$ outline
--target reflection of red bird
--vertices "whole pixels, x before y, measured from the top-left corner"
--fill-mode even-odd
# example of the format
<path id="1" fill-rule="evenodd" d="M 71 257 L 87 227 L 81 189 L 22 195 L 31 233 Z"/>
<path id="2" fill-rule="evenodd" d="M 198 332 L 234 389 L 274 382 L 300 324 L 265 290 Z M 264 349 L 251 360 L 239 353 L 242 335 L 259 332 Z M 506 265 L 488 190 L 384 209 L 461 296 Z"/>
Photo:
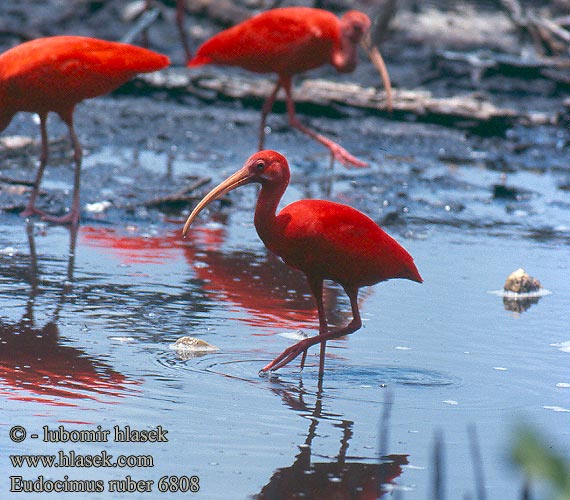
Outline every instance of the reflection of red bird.
<path id="1" fill-rule="evenodd" d="M 74 406 L 88 399 L 111 402 L 113 398 L 125 397 L 131 390 L 128 386 L 139 382 L 129 379 L 106 364 L 90 356 L 85 352 L 70 345 L 60 338 L 58 325 L 60 312 L 66 300 L 73 278 L 76 235 L 77 227 L 71 229 L 67 273 L 61 294 L 50 320 L 43 327 L 37 327 L 34 318 L 34 307 L 40 295 L 38 265 L 33 225 L 27 224 L 27 229 L 30 252 L 29 261 L 29 273 L 25 273 L 29 278 L 31 286 L 23 317 L 19 322 L 11 322 L 0 318 L 0 394 L 8 398 L 23 401 L 35 401 L 60 406 Z"/>
<path id="2" fill-rule="evenodd" d="M 111 397 L 117 398 L 122 397 L 129 393 L 129 385 L 139 383 L 130 380 L 107 365 L 88 356 L 85 352 L 60 342 L 58 328 L 56 322 L 50 322 L 40 329 L 32 327 L 25 319 L 18 325 L 9 325 L 0 323 L 0 339 L 2 346 L 0 353 L 0 393 L 12 399 L 31 401 L 38 401 L 59 406 L 75 406 L 74 400 L 90 399 L 105 400 Z"/>
<path id="3" fill-rule="evenodd" d="M 95 97 L 112 91 L 139 73 L 155 71 L 169 65 L 169 60 L 166 56 L 135 46 L 91 38 L 70 36 L 59 36 L 37 39 L 17 46 L 0 55 L 0 132 L 7 127 L 16 113 L 22 111 L 39 113 L 42 142 L 40 164 L 30 199 L 23 216 L 39 214 L 54 222 L 77 224 L 79 217 L 79 196 L 82 150 L 73 126 L 73 114 L 75 106 L 84 99 Z M 74 190 L 72 206 L 68 214 L 62 217 L 47 216 L 35 207 L 39 187 L 48 158 L 47 116 L 50 111 L 56 112 L 68 126 L 74 149 L 75 171 Z"/>
<path id="4" fill-rule="evenodd" d="M 371 58 L 381 73 L 387 93 L 387 106 L 391 108 L 391 87 L 387 71 L 378 50 L 370 46 L 368 35 L 371 20 L 364 14 L 357 11 L 349 11 L 340 19 L 325 10 L 302 7 L 291 7 L 269 10 L 218 34 L 205 42 L 198 50 L 194 58 L 188 64 L 189 68 L 206 64 L 217 64 L 239 66 L 251 71 L 261 73 L 278 73 L 278 82 L 263 106 L 259 136 L 259 150 L 263 149 L 266 116 L 271 110 L 277 94 L 282 86 L 285 91 L 290 124 L 327 147 L 333 156 L 346 166 L 366 166 L 366 163 L 354 157 L 338 144 L 301 124 L 296 117 L 291 91 L 291 80 L 294 75 L 330 63 L 340 72 L 352 72 L 357 65 L 357 47 L 359 43 L 366 44 Z"/>
<path id="5" fill-rule="evenodd" d="M 184 236 L 200 211 L 211 202 L 237 187 L 251 183 L 261 184 L 254 220 L 258 234 L 266 246 L 291 266 L 302 271 L 306 275 L 317 304 L 319 319 L 319 335 L 299 342 L 287 349 L 273 361 L 264 367 L 263 371 L 281 368 L 303 352 L 303 366 L 307 350 L 311 346 L 321 342 L 320 372 L 324 366 L 324 349 L 326 341 L 352 333 L 362 327 L 357 298 L 359 288 L 394 278 L 403 278 L 422 283 L 421 277 L 409 253 L 367 216 L 348 206 L 321 200 L 301 200 L 287 206 L 276 215 L 276 209 L 289 181 L 290 174 L 287 160 L 281 155 L 273 151 L 262 151 L 250 157 L 241 169 L 208 193 L 189 216 L 183 231 Z M 322 301 L 322 288 L 324 279 L 336 281 L 342 286 L 350 299 L 353 319 L 347 326 L 336 329 L 329 329 Z"/>
<path id="6" fill-rule="evenodd" d="M 248 313 L 239 318 L 250 326 L 271 330 L 309 328 L 314 318 L 314 302 L 310 297 L 310 290 L 303 275 L 297 271 L 283 267 L 281 262 L 271 253 L 259 256 L 237 251 L 225 251 L 221 247 L 225 237 L 225 230 L 221 227 L 202 227 L 194 229 L 191 240 L 182 244 L 178 231 L 154 236 L 145 236 L 138 234 L 124 234 L 112 228 L 91 226 L 80 226 L 81 241 L 103 253 L 110 253 L 118 257 L 124 265 L 162 265 L 182 258 L 182 253 L 200 281 L 202 289 L 229 303 L 230 307 L 244 310 Z M 324 288 L 324 302 L 327 313 L 335 323 L 344 320 L 344 312 L 338 311 L 338 299 L 339 291 L 335 288 Z"/>
<path id="7" fill-rule="evenodd" d="M 88 245 L 96 248 L 102 253 L 111 253 L 118 256 L 123 264 L 129 265 L 138 264 L 164 264 L 170 260 L 174 260 L 182 256 L 179 243 L 180 239 L 170 235 L 158 237 L 144 236 L 137 234 L 121 234 L 114 229 L 105 227 L 81 226 L 80 231 L 81 240 Z"/>
<path id="8" fill-rule="evenodd" d="M 248 313 L 239 319 L 251 326 L 269 330 L 310 328 L 314 318 L 315 308 L 306 280 L 302 274 L 297 271 L 283 267 L 282 263 L 271 253 L 255 256 L 247 252 L 230 252 L 208 251 L 197 253 L 195 241 L 192 246 L 188 245 L 184 247 L 188 262 L 194 266 L 196 274 L 203 282 L 202 289 L 213 292 L 217 298 L 238 306 Z M 338 297 L 340 292 L 335 288 L 325 288 L 323 299 L 327 313 L 335 322 L 344 320 L 344 311 L 338 311 Z"/>
<path id="9" fill-rule="evenodd" d="M 345 460 L 345 457 L 337 457 L 337 461 L 310 462 L 310 447 L 302 446 L 294 464 L 289 467 L 277 469 L 270 480 L 254 498 L 256 500 L 292 500 L 300 498 L 309 498 L 313 500 L 379 500 L 388 490 L 380 489 L 382 485 L 390 484 L 396 478 L 402 474 L 402 465 L 409 463 L 405 455 L 392 455 L 386 458 L 379 464 L 360 462 Z"/>

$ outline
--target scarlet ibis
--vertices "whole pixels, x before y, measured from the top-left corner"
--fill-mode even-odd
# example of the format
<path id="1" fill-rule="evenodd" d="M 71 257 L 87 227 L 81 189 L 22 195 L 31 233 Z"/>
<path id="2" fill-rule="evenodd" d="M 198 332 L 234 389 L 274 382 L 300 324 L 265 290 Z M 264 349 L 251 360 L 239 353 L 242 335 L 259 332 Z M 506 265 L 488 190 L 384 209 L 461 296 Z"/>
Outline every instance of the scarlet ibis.
<path id="1" fill-rule="evenodd" d="M 40 120 L 42 146 L 39 167 L 28 205 L 21 215 L 26 216 L 38 214 L 53 222 L 78 224 L 79 216 L 80 173 L 82 150 L 73 125 L 73 113 L 76 105 L 83 100 L 110 92 L 141 72 L 152 72 L 170 65 L 168 57 L 136 46 L 86 37 L 68 36 L 57 36 L 33 40 L 14 47 L 0 55 L 0 133 L 8 126 L 16 113 L 21 111 L 38 113 Z M 69 213 L 62 217 L 54 217 L 36 208 L 35 204 L 40 184 L 48 158 L 49 147 L 46 123 L 50 111 L 56 112 L 68 126 L 74 150 L 75 172 L 73 200 Z"/>
<path id="2" fill-rule="evenodd" d="M 331 151 L 333 159 L 337 159 L 346 166 L 364 167 L 366 163 L 358 159 L 332 140 L 308 128 L 297 119 L 291 89 L 291 82 L 294 75 L 330 63 L 341 73 L 351 72 L 356 68 L 358 44 L 363 44 L 381 75 L 386 89 L 388 110 L 392 107 L 390 82 L 387 70 L 379 51 L 371 45 L 368 34 L 371 23 L 367 15 L 358 11 L 349 11 L 340 19 L 328 11 L 304 7 L 288 7 L 268 10 L 214 36 L 199 47 L 194 58 L 188 62 L 188 67 L 212 64 L 238 66 L 257 73 L 278 73 L 277 84 L 263 105 L 259 135 L 259 150 L 263 149 L 266 119 L 281 88 L 285 90 L 289 124 L 325 146 Z"/>
<path id="3" fill-rule="evenodd" d="M 184 237 L 196 217 L 208 204 L 240 186 L 258 182 L 261 186 L 255 212 L 254 223 L 258 234 L 267 248 L 280 257 L 287 264 L 305 274 L 316 301 L 319 321 L 319 335 L 302 340 L 287 349 L 274 360 L 263 368 L 264 372 L 281 368 L 302 353 L 301 369 L 304 364 L 307 349 L 316 343 L 321 343 L 320 374 L 324 367 L 324 353 L 326 341 L 353 333 L 362 326 L 357 298 L 360 288 L 393 278 L 403 278 L 422 283 L 422 279 L 410 254 L 371 219 L 352 207 L 324 200 L 300 200 L 289 205 L 276 214 L 276 210 L 290 180 L 290 173 L 287 159 L 277 152 L 266 150 L 252 155 L 239 170 L 208 193 L 198 204 L 187 219 L 183 232 Z M 341 285 L 350 300 L 353 318 L 348 325 L 338 328 L 328 328 L 322 296 L 323 282 L 326 278 Z"/>

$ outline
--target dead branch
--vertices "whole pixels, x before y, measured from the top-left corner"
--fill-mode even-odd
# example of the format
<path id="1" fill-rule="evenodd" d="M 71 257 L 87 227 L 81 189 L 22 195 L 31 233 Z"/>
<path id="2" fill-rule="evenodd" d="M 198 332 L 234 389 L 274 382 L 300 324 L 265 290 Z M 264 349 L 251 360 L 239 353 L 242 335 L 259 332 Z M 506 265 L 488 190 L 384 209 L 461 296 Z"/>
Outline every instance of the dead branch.
<path id="1" fill-rule="evenodd" d="M 524 10 L 518 0 L 500 0 L 501 5 L 517 28 L 521 33 L 530 35 L 536 51 L 540 55 L 559 55 L 570 56 L 570 31 L 564 27 L 567 27 L 563 19 L 549 19 L 539 14 L 537 10 L 530 8 Z"/>
<path id="2" fill-rule="evenodd" d="M 469 72 L 474 83 L 479 83 L 487 74 L 499 73 L 511 76 L 517 76 L 523 78 L 531 78 L 542 77 L 553 81 L 564 86 L 568 85 L 570 78 L 570 59 L 559 57 L 542 57 L 530 58 L 483 50 L 475 52 L 468 52 L 440 51 L 435 54 L 436 63 L 440 66 L 438 72 L 442 72 L 442 65 L 456 65 L 451 71 Z M 467 69 L 461 69 L 461 65 Z"/>
<path id="3" fill-rule="evenodd" d="M 386 111 L 386 95 L 384 91 L 349 83 L 339 83 L 326 80 L 304 80 L 294 91 L 299 111 L 318 113 L 333 110 L 342 115 L 344 108 L 350 107 L 399 119 L 408 119 L 412 116 L 421 121 L 453 126 L 487 134 L 501 133 L 514 123 L 539 124 L 555 123 L 556 118 L 547 114 L 520 112 L 511 109 L 498 107 L 483 98 L 471 95 L 465 95 L 442 98 L 433 97 L 429 91 L 421 90 L 395 90 L 393 113 Z M 150 87 L 169 91 L 173 93 L 187 92 L 203 100 L 214 101 L 218 99 L 227 99 L 239 100 L 245 104 L 260 107 L 275 86 L 270 79 L 226 76 L 195 72 L 191 73 L 172 68 L 149 75 L 141 75 L 139 80 Z M 281 96 L 277 101 L 283 103 L 285 99 Z"/>

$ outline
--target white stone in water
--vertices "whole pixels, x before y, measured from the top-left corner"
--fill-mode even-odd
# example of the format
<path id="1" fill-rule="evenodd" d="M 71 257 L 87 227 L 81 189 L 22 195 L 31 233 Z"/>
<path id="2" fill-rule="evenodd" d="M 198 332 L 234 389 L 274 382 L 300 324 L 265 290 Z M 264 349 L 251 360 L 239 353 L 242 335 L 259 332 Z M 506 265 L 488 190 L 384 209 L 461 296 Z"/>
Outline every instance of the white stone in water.
<path id="1" fill-rule="evenodd" d="M 86 204 L 85 207 L 86 211 L 92 213 L 102 213 L 110 207 L 112 206 L 112 202 L 107 200 L 104 201 L 91 203 L 90 204 Z"/>
<path id="2" fill-rule="evenodd" d="M 559 351 L 570 353 L 570 341 L 563 341 L 565 342 L 553 343 L 549 345 L 558 348 Z"/>
<path id="3" fill-rule="evenodd" d="M 142 14 L 146 9 L 146 4 L 145 0 L 136 0 L 131 2 L 124 7 L 122 11 L 121 16 L 122 21 L 128 23 L 132 22 Z"/>
<path id="4" fill-rule="evenodd" d="M 31 137 L 27 136 L 13 135 L 15 136 L 7 136 L 0 139 L 0 144 L 7 149 L 18 149 L 23 148 L 32 144 L 33 140 Z"/>
<path id="5" fill-rule="evenodd" d="M 570 411 L 570 409 L 558 406 L 543 406 L 544 409 L 551 410 L 555 412 L 560 412 L 569 413 Z"/>
<path id="6" fill-rule="evenodd" d="M 189 336 L 185 336 L 178 339 L 172 344 L 171 343 L 170 348 L 179 351 L 204 352 L 211 351 L 215 351 L 219 350 L 219 348 L 201 339 Z"/>
<path id="7" fill-rule="evenodd" d="M 309 335 L 302 330 L 301 329 L 294 332 L 284 332 L 277 334 L 285 338 L 291 339 L 294 340 L 301 340 L 305 339 L 309 337 Z"/>
<path id="8" fill-rule="evenodd" d="M 519 268 L 508 276 L 504 286 L 504 290 L 516 293 L 527 293 L 536 291 L 542 288 L 542 286 L 539 280 L 529 275 L 523 268 Z"/>

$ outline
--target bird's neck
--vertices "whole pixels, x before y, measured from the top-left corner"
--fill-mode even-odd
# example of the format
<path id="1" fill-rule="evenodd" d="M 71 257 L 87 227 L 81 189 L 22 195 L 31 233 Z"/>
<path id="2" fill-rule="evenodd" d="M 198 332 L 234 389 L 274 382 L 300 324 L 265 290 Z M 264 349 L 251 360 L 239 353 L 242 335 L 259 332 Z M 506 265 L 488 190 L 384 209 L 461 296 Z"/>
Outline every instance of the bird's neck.
<path id="1" fill-rule="evenodd" d="M 0 132 L 2 132 L 10 123 L 15 113 L 12 109 L 11 103 L 9 99 L 9 96 L 5 89 L 2 81 L 0 81 Z"/>
<path id="2" fill-rule="evenodd" d="M 286 188 L 287 184 L 272 184 L 268 183 L 263 185 L 259 194 L 258 200 L 255 212 L 254 223 L 259 236 L 266 246 L 271 250 L 275 251 L 273 243 L 278 239 L 278 230 L 276 222 L 276 211 L 280 201 Z"/>
<path id="3" fill-rule="evenodd" d="M 332 64 L 340 73 L 350 73 L 357 67 L 358 45 L 356 44 L 345 36 L 341 35 L 340 44 L 333 54 L 332 60 Z"/>

